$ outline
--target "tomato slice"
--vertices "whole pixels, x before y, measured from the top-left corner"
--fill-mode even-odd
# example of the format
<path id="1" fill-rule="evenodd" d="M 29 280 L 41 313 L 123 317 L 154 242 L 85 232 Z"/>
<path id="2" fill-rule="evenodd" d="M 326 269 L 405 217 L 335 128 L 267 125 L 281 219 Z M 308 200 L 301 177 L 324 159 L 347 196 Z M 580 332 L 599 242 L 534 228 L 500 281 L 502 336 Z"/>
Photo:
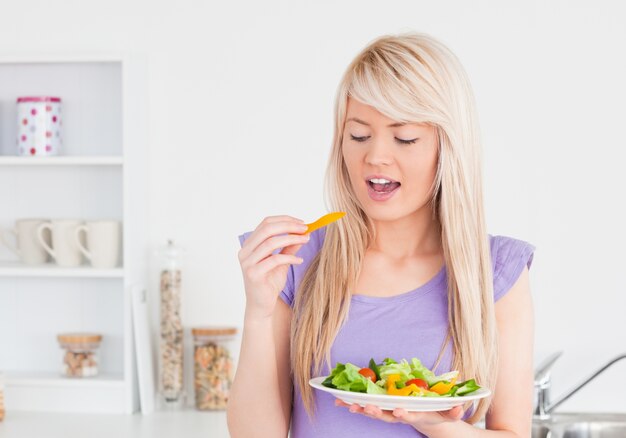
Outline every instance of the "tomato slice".
<path id="1" fill-rule="evenodd" d="M 406 382 L 405 385 L 408 386 L 412 384 L 414 384 L 418 387 L 428 390 L 429 388 L 427 382 L 421 379 L 411 379 Z"/>
<path id="2" fill-rule="evenodd" d="M 362 368 L 359 370 L 359 374 L 363 375 L 365 378 L 369 378 L 371 381 L 375 383 L 376 381 L 376 375 L 374 371 L 372 369 L 368 368 Z"/>

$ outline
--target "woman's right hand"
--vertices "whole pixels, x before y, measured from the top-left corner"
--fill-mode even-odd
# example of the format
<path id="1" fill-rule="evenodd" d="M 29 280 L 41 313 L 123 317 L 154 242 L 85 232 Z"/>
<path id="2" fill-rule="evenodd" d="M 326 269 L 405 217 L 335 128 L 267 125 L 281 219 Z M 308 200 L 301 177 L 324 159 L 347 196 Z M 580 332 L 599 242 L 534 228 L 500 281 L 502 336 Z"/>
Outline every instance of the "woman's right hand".
<path id="1" fill-rule="evenodd" d="M 295 255 L 302 245 L 309 241 L 309 234 L 303 234 L 308 228 L 302 220 L 288 216 L 274 216 L 265 218 L 246 240 L 238 254 L 243 275 L 246 294 L 246 318 L 263 318 L 272 316 L 276 303 L 277 297 L 284 288 L 286 283 L 289 265 L 302 263 L 303 259 Z M 278 248 L 283 248 L 278 254 L 272 254 Z"/>

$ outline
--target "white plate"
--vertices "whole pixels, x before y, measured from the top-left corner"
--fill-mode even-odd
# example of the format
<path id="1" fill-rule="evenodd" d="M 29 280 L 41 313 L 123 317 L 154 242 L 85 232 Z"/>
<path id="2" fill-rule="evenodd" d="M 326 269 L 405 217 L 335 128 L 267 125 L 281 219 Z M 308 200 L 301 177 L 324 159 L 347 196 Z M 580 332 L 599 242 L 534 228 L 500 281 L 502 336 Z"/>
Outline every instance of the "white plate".
<path id="1" fill-rule="evenodd" d="M 369 404 L 376 406 L 384 410 L 392 410 L 396 408 L 402 408 L 408 411 L 422 412 L 429 411 L 439 411 L 448 410 L 456 406 L 472 401 L 487 397 L 491 394 L 490 390 L 482 387 L 466 396 L 450 397 L 420 397 L 362 393 L 346 391 L 326 387 L 321 384 L 327 377 L 317 377 L 309 380 L 309 385 L 316 389 L 326 392 L 347 403 L 353 404 L 357 404 L 363 407 Z"/>

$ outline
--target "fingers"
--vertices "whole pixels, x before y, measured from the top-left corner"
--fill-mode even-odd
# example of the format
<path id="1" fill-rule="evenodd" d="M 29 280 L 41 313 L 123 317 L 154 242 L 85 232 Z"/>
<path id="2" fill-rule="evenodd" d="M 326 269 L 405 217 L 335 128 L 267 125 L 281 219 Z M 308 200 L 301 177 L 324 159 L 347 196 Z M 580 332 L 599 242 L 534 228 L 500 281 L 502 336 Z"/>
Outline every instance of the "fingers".
<path id="1" fill-rule="evenodd" d="M 439 413 L 445 418 L 451 420 L 458 420 L 462 418 L 464 413 L 462 406 L 457 406 L 447 411 L 443 411 Z"/>
<path id="2" fill-rule="evenodd" d="M 359 413 L 367 416 L 373 418 L 388 422 L 400 422 L 414 425 L 422 423 L 434 424 L 449 421 L 456 421 L 461 419 L 464 412 L 461 406 L 458 406 L 446 411 L 432 412 L 409 412 L 402 408 L 397 408 L 392 411 L 386 411 L 372 405 L 366 405 L 364 408 L 356 404 L 348 404 L 336 398 L 335 405 L 348 408 L 351 413 Z"/>
<path id="3" fill-rule="evenodd" d="M 304 244 L 297 244 L 295 245 L 291 245 L 284 247 L 283 248 L 280 252 L 283 254 L 288 254 L 295 255 L 300 249 L 303 245 Z"/>
<path id="4" fill-rule="evenodd" d="M 335 401 L 335 405 L 348 408 L 350 413 L 356 413 L 364 415 L 369 417 L 387 422 L 397 422 L 398 420 L 394 418 L 390 411 L 384 411 L 377 407 L 372 405 L 366 405 L 364 408 L 357 404 L 349 404 L 337 399 Z"/>
<path id="5" fill-rule="evenodd" d="M 303 259 L 294 255 L 281 254 L 277 254 L 267 258 L 261 262 L 255 267 L 254 271 L 258 271 L 261 278 L 268 272 L 279 266 L 284 265 L 294 264 L 298 265 L 303 263 Z M 251 277 L 254 277 L 254 273 L 252 273 Z"/>
<path id="6" fill-rule="evenodd" d="M 393 416 L 392 412 L 387 410 L 383 410 L 376 406 L 371 405 L 367 405 L 363 408 L 359 407 L 360 408 L 356 412 L 360 412 L 369 417 L 390 423 L 395 423 L 399 421 L 396 417 Z"/>
<path id="7" fill-rule="evenodd" d="M 296 219 L 284 220 L 273 220 L 273 218 L 266 218 L 245 241 L 239 253 L 239 258 L 242 262 L 248 258 L 258 247 L 265 243 L 268 239 L 284 235 L 291 236 L 303 235 L 307 228 L 304 223 Z M 286 243 L 284 240 L 280 243 L 284 246 L 306 242 L 306 240 L 296 241 L 298 240 L 287 241 Z M 270 244 L 263 249 L 266 251 L 269 246 L 274 247 L 269 252 L 281 247 Z"/>
<path id="8" fill-rule="evenodd" d="M 408 413 L 405 409 L 399 408 L 397 408 L 393 410 L 392 414 L 397 418 L 405 418 L 408 414 Z"/>
<path id="9" fill-rule="evenodd" d="M 450 409 L 451 410 L 433 412 L 432 414 L 438 414 L 446 420 L 451 421 L 455 421 L 461 419 L 464 413 L 463 409 L 460 405 L 455 407 Z M 422 413 L 409 412 L 402 408 L 397 408 L 393 410 L 393 415 L 398 418 L 401 418 L 406 420 L 412 417 L 411 419 L 412 421 L 416 419 L 415 416 Z M 430 415 L 432 413 L 426 413 L 426 415 Z"/>
<path id="10" fill-rule="evenodd" d="M 397 408 L 392 411 L 391 415 L 398 421 L 407 424 L 414 424 L 427 419 L 427 417 L 436 413 L 430 412 L 409 412 L 402 408 Z"/>
<path id="11" fill-rule="evenodd" d="M 377 418 L 382 416 L 384 412 L 384 411 L 377 407 L 372 405 L 366 405 L 365 409 L 364 407 L 364 412 L 369 415 Z"/>
<path id="12" fill-rule="evenodd" d="M 265 217 L 261 223 L 261 224 L 266 223 L 270 223 L 288 221 L 294 221 L 302 223 L 305 223 L 301 219 L 293 217 L 294 216 L 284 215 L 278 215 L 274 216 Z"/>
<path id="13" fill-rule="evenodd" d="M 349 412 L 353 413 L 357 413 L 366 414 L 365 409 L 365 408 L 357 404 L 351 404 L 338 400 L 335 401 L 336 406 L 348 407 Z"/>
<path id="14" fill-rule="evenodd" d="M 355 413 L 363 410 L 363 408 L 357 404 L 350 404 L 343 401 L 339 399 L 335 399 L 335 405 L 348 408 L 350 412 Z"/>
<path id="15" fill-rule="evenodd" d="M 293 245 L 301 245 L 309 241 L 310 237 L 309 235 L 301 235 L 289 234 L 285 235 L 275 236 L 269 238 L 260 244 L 249 256 L 244 263 L 254 265 L 262 261 L 271 256 L 274 251 L 280 248 L 284 248 Z"/>
<path id="16" fill-rule="evenodd" d="M 421 422 L 422 421 L 426 421 L 432 416 L 438 414 L 435 412 L 409 412 L 402 408 L 397 408 L 392 411 L 391 415 L 399 422 L 413 425 Z"/>

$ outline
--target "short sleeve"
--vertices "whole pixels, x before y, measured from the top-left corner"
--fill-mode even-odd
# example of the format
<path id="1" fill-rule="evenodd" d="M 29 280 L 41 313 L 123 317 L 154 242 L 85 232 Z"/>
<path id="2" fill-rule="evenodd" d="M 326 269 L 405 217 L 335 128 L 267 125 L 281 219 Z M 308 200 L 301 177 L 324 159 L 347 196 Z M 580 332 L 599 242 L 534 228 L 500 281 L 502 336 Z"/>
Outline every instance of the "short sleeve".
<path id="1" fill-rule="evenodd" d="M 525 267 L 531 267 L 536 247 L 527 242 L 509 237 L 503 236 L 495 236 L 491 238 L 492 260 L 494 267 L 494 301 L 497 301 L 505 295 L 512 287 L 519 278 Z"/>
<path id="2" fill-rule="evenodd" d="M 303 259 L 303 263 L 299 265 L 289 265 L 288 273 L 285 287 L 280 294 L 280 298 L 291 307 L 293 307 L 295 294 L 304 275 L 309 266 L 323 245 L 325 238 L 325 227 L 312 232 L 310 240 L 300 248 L 296 255 Z M 239 236 L 241 246 L 252 232 L 246 232 Z M 280 252 L 277 249 L 275 253 Z"/>

